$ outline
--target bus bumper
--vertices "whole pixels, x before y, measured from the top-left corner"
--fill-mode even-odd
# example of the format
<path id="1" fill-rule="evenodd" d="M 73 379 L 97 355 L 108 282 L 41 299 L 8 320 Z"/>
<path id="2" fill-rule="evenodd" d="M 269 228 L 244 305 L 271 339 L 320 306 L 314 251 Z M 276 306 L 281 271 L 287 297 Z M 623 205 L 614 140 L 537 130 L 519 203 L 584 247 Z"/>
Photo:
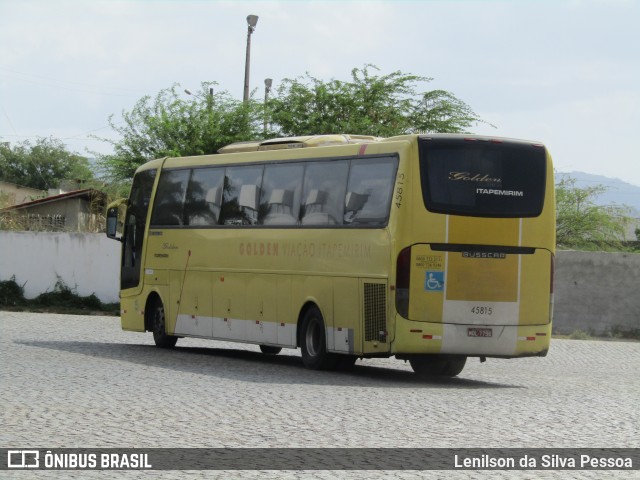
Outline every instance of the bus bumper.
<path id="1" fill-rule="evenodd" d="M 517 326 L 519 325 L 468 325 L 433 323 L 417 321 L 412 321 L 396 316 L 396 333 L 392 348 L 392 354 L 398 355 L 407 354 L 450 354 L 472 356 L 497 357 L 508 358 L 532 356 L 545 356 L 549 348 L 552 324 Z"/>

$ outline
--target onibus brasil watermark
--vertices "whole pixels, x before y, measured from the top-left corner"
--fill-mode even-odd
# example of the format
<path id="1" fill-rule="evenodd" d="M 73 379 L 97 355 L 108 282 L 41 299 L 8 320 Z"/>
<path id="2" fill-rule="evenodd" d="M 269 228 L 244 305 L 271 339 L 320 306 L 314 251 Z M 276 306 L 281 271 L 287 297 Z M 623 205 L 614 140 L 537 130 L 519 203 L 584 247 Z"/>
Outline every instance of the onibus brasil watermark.
<path id="1" fill-rule="evenodd" d="M 0 470 L 184 470 L 640 470 L 640 448 L 540 448 L 355 448 L 102 448 L 0 448 Z"/>

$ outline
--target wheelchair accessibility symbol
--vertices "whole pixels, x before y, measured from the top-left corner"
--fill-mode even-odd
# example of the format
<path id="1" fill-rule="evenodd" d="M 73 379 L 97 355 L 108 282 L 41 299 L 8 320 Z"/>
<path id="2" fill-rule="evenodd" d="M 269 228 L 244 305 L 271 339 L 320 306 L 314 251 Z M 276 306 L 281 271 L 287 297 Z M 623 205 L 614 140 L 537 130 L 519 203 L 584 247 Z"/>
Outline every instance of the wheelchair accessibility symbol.
<path id="1" fill-rule="evenodd" d="M 425 291 L 438 292 L 443 291 L 444 287 L 444 272 L 440 271 L 427 271 L 425 281 Z"/>

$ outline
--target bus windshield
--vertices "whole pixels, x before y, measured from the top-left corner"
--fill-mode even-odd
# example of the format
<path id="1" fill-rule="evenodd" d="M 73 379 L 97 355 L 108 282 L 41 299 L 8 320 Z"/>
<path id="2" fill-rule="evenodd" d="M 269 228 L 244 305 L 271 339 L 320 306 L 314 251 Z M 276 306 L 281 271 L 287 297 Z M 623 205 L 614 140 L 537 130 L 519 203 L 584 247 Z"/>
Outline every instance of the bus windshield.
<path id="1" fill-rule="evenodd" d="M 477 140 L 469 141 L 462 138 L 450 138 L 444 139 L 421 137 L 419 141 L 420 169 L 423 197 L 426 208 L 430 211 L 438 213 L 487 217 L 536 217 L 542 212 L 545 190 L 546 166 L 546 153 L 544 147 L 530 143 L 504 140 L 499 142 Z"/>

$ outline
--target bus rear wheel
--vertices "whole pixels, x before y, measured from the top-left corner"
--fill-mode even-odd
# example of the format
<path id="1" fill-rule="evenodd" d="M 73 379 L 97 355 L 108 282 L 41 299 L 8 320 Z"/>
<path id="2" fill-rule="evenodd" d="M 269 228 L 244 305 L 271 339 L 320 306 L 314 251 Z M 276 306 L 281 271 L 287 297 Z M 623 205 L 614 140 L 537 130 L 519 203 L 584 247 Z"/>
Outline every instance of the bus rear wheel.
<path id="1" fill-rule="evenodd" d="M 466 357 L 454 355 L 425 355 L 413 357 L 409 359 L 412 368 L 417 375 L 422 378 L 449 377 L 457 376 L 463 369 L 466 363 Z"/>
<path id="2" fill-rule="evenodd" d="M 307 310 L 302 320 L 301 327 L 301 342 L 302 358 L 304 366 L 310 369 L 319 370 L 327 370 L 334 369 L 337 364 L 336 354 L 328 353 L 326 346 L 326 336 L 323 317 L 317 307 L 313 306 Z"/>
<path id="3" fill-rule="evenodd" d="M 165 310 L 161 300 L 157 298 L 153 306 L 152 313 L 152 328 L 154 341 L 156 346 L 162 348 L 173 348 L 176 344 L 178 337 L 166 334 Z"/>

